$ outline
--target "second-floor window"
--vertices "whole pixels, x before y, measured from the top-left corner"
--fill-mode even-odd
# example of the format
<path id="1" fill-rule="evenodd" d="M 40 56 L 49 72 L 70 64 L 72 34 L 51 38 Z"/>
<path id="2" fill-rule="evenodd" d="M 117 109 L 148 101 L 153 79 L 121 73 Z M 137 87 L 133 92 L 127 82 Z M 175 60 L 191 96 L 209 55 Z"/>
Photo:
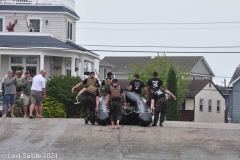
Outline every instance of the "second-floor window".
<path id="1" fill-rule="evenodd" d="M 209 100 L 208 103 L 208 111 L 211 112 L 212 110 L 212 100 Z"/>
<path id="2" fill-rule="evenodd" d="M 203 111 L 203 99 L 200 99 L 199 106 L 199 110 L 202 111 Z"/>
<path id="3" fill-rule="evenodd" d="M 68 31 L 67 35 L 67 39 L 73 40 L 72 39 L 72 23 L 68 22 L 68 28 L 67 33 Z"/>
<path id="4" fill-rule="evenodd" d="M 38 19 L 30 19 L 30 24 L 31 22 L 34 29 L 34 32 L 40 32 L 40 20 Z"/>
<path id="5" fill-rule="evenodd" d="M 0 19 L 0 32 L 4 31 L 3 30 L 3 21 L 4 20 Z"/>

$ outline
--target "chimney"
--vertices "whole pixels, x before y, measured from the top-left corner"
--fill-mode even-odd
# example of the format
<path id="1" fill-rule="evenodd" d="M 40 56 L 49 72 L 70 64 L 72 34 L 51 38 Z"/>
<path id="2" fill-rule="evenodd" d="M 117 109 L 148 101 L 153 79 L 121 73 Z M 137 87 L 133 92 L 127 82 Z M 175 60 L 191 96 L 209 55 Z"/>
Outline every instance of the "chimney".
<path id="1" fill-rule="evenodd" d="M 226 87 L 226 79 L 224 77 L 224 87 Z"/>

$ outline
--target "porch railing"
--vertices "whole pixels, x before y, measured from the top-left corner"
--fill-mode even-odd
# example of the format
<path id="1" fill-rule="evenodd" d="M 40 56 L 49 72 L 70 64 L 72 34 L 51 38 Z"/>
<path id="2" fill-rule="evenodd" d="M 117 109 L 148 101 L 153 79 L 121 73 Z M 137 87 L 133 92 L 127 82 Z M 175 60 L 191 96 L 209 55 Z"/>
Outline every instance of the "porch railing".
<path id="1" fill-rule="evenodd" d="M 36 4 L 45 4 L 49 5 L 60 4 L 64 5 L 74 10 L 75 6 L 75 0 L 0 0 L 0 4 L 31 4 L 35 5 Z"/>

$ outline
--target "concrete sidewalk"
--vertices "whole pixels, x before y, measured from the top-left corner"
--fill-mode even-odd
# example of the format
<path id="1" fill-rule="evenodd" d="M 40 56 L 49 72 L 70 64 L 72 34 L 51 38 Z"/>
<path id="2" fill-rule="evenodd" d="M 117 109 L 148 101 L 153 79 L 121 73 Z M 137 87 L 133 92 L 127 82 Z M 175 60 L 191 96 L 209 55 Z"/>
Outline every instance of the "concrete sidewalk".
<path id="1" fill-rule="evenodd" d="M 0 118 L 0 159 L 88 159 L 147 159 L 151 160 L 160 159 L 224 159 L 222 160 L 240 159 L 240 124 L 213 123 L 193 122 L 164 122 L 164 127 L 121 126 L 121 129 L 111 129 L 111 126 L 85 125 L 83 119 L 35 119 L 13 118 Z"/>

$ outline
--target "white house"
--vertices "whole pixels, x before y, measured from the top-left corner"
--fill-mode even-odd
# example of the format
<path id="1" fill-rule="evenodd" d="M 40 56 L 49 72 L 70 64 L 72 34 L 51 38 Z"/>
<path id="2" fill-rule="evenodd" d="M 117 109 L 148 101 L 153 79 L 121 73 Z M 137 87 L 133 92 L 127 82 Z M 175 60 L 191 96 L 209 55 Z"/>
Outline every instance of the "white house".
<path id="1" fill-rule="evenodd" d="M 188 86 L 189 92 L 186 96 L 186 99 L 182 106 L 182 109 L 179 111 L 181 116 L 180 115 L 180 120 L 185 121 L 206 122 L 225 122 L 225 108 L 226 110 L 224 97 L 222 94 L 212 81 L 213 80 L 191 80 Z"/>
<path id="2" fill-rule="evenodd" d="M 75 44 L 76 36 L 76 23 L 80 18 L 75 11 L 75 0 L 23 0 L 19 1 L 13 0 L 0 0 L 0 77 L 4 77 L 9 69 L 16 70 L 16 66 L 20 65 L 26 69 L 23 70 L 29 70 L 32 76 L 38 74 L 40 69 L 45 69 L 47 72 L 47 76 L 58 75 L 62 74 L 64 75 L 79 76 L 83 77 L 84 71 L 94 71 L 99 72 L 99 55 L 92 52 Z M 14 22 L 15 18 L 17 22 L 14 28 L 14 32 L 8 32 L 6 28 L 9 22 Z M 35 32 L 28 32 L 27 24 L 32 23 Z"/>

